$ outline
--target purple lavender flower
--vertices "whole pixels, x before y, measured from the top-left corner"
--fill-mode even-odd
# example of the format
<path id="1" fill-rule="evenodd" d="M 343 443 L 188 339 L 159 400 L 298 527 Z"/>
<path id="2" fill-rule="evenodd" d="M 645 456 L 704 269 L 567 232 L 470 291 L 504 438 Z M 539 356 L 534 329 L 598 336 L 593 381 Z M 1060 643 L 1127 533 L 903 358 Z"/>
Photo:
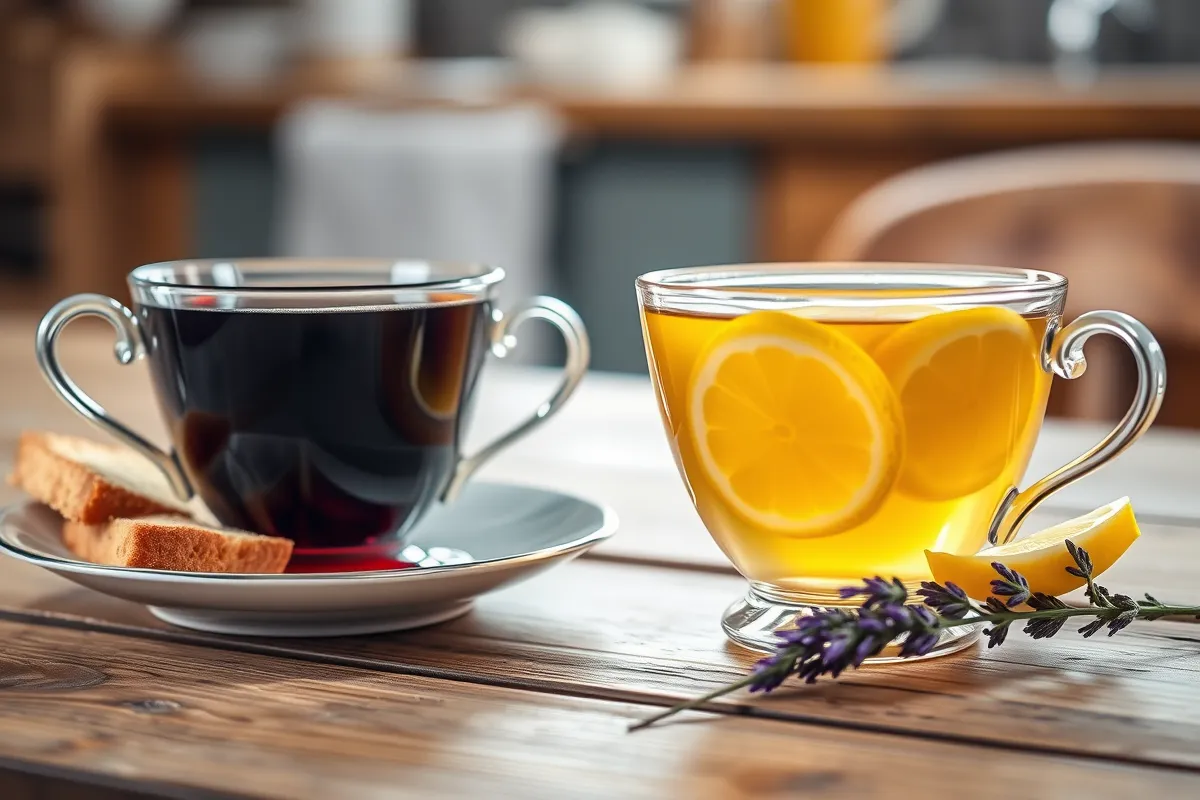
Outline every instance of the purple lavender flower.
<path id="1" fill-rule="evenodd" d="M 938 623 L 937 618 L 931 610 L 922 606 L 912 606 L 911 609 L 912 614 L 920 624 L 926 627 L 935 627 Z"/>
<path id="2" fill-rule="evenodd" d="M 990 628 L 983 631 L 988 640 L 988 649 L 999 646 L 1005 641 L 1011 623 L 1005 622 L 1001 623 L 996 623 Z"/>
<path id="3" fill-rule="evenodd" d="M 903 605 L 908 599 L 907 591 L 903 584 L 898 578 L 893 578 L 890 582 L 879 576 L 865 579 L 863 585 L 856 587 L 845 587 L 838 592 L 841 599 L 850 599 L 857 596 L 866 596 L 862 604 L 862 608 L 873 608 L 886 605 Z"/>
<path id="4" fill-rule="evenodd" d="M 851 666 L 858 668 L 870 657 L 880 651 L 887 640 L 877 635 L 868 635 L 861 638 L 856 647 L 850 662 Z"/>
<path id="5" fill-rule="evenodd" d="M 1066 571 L 1076 577 L 1085 578 L 1090 578 L 1093 571 L 1093 565 L 1089 555 L 1086 550 L 1074 544 L 1071 540 L 1067 539 L 1065 543 L 1067 550 L 1075 562 L 1076 567 L 1067 567 Z"/>
<path id="6" fill-rule="evenodd" d="M 1054 619 L 1048 619 L 1032 620 L 1027 623 L 1023 629 L 1023 632 L 1029 635 L 1034 639 L 1048 638 L 1058 633 L 1066 622 L 1066 618 L 1058 618 Z"/>
<path id="7" fill-rule="evenodd" d="M 769 692 L 781 685 L 790 673 L 773 656 L 759 660 L 754 667 L 752 673 L 753 680 L 748 687 L 751 692 Z"/>
<path id="8" fill-rule="evenodd" d="M 1138 615 L 1136 611 L 1126 612 L 1108 622 L 1108 636 L 1112 636 L 1132 623 L 1136 619 Z"/>
<path id="9" fill-rule="evenodd" d="M 751 691 L 770 691 L 779 686 L 790 674 L 810 684 L 823 675 L 836 677 L 847 669 L 856 668 L 894 641 L 899 641 L 902 657 L 926 655 L 937 645 L 940 637 L 939 617 L 923 606 L 907 606 L 884 599 L 908 595 L 901 581 L 868 581 L 860 594 L 868 594 L 867 602 L 856 610 L 828 609 L 798 618 L 793 628 L 778 633 L 779 642 L 775 654 L 759 662 L 753 671 L 749 685 Z"/>
<path id="10" fill-rule="evenodd" d="M 901 657 L 914 657 L 926 655 L 937 645 L 940 637 L 937 632 L 931 631 L 922 633 L 910 633 L 901 645 L 900 653 Z"/>
<path id="11" fill-rule="evenodd" d="M 999 597 L 1008 597 L 1006 604 L 1008 608 L 1014 608 L 1023 604 L 1029 599 L 1031 593 L 1026 579 L 1021 574 L 999 562 L 994 562 L 990 565 L 1000 575 L 1000 579 L 991 581 L 991 590 L 993 595 Z"/>
<path id="12" fill-rule="evenodd" d="M 822 663 L 831 668 L 843 662 L 847 652 L 854 643 L 854 638 L 848 633 L 842 632 L 830 638 L 821 654 Z"/>
<path id="13" fill-rule="evenodd" d="M 937 583 L 927 581 L 921 583 L 921 589 L 915 593 L 922 598 L 925 604 L 941 616 L 950 619 L 962 619 L 973 610 L 971 602 L 964 590 L 952 582 L 947 581 L 944 586 Z"/>
<path id="14" fill-rule="evenodd" d="M 1040 592 L 1034 592 L 1026 603 L 1032 608 L 1036 610 L 1061 610 L 1069 608 L 1067 604 L 1056 597 Z"/>

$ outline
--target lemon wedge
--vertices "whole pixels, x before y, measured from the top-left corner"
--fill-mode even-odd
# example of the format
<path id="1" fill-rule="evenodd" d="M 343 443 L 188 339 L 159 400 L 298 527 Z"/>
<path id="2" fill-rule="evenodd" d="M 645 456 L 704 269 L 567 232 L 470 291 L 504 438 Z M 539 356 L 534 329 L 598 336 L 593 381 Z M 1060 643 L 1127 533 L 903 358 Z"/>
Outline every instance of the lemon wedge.
<path id="1" fill-rule="evenodd" d="M 1083 515 L 1010 543 L 988 548 L 974 555 L 959 555 L 925 550 L 926 559 L 935 580 L 944 585 L 948 580 L 958 585 L 972 598 L 983 600 L 991 594 L 990 583 L 998 577 L 991 564 L 999 562 L 1017 571 L 1026 578 L 1032 591 L 1059 596 L 1084 586 L 1086 581 L 1067 572 L 1075 564 L 1064 544 L 1068 539 L 1088 552 L 1092 560 L 1094 577 L 1111 567 L 1139 536 L 1140 532 L 1129 499 L 1125 497 Z"/>
<path id="2" fill-rule="evenodd" d="M 687 413 L 694 447 L 710 481 L 731 508 L 757 526 L 796 536 L 821 536 L 839 532 L 865 521 L 881 506 L 893 486 L 903 458 L 904 438 L 898 403 L 885 376 L 865 352 L 847 336 L 821 324 L 782 312 L 764 311 L 745 315 L 729 323 L 701 352 L 689 384 Z"/>
<path id="3" fill-rule="evenodd" d="M 901 404 L 908 448 L 898 485 L 901 490 L 920 499 L 939 501 L 965 496 L 989 485 L 1000 476 L 1011 460 L 1031 419 L 1040 370 L 1039 345 L 1028 322 L 1012 310 L 999 307 L 982 307 L 929 315 L 904 326 L 873 349 L 873 357 L 890 380 Z"/>

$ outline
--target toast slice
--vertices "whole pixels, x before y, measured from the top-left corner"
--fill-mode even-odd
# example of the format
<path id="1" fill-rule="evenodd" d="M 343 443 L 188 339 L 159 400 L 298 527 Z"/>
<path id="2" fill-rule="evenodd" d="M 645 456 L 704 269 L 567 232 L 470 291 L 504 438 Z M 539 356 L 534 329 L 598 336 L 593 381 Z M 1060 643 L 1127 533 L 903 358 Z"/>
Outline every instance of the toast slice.
<path id="1" fill-rule="evenodd" d="M 241 531 L 215 528 L 176 516 L 161 515 L 137 519 L 115 519 L 96 525 L 68 521 L 63 524 L 62 534 L 64 543 L 78 558 L 105 565 L 191 572 L 276 574 L 284 572 L 293 548 L 293 541 L 284 538 L 264 536 Z"/>
<path id="2" fill-rule="evenodd" d="M 45 432 L 23 432 L 18 443 L 15 464 L 9 483 L 25 491 L 35 499 L 50 506 L 69 520 L 90 524 L 98 524 L 113 518 L 166 514 L 190 515 L 186 506 L 176 499 L 164 476 L 142 456 L 126 448 L 96 442 L 82 438 Z"/>

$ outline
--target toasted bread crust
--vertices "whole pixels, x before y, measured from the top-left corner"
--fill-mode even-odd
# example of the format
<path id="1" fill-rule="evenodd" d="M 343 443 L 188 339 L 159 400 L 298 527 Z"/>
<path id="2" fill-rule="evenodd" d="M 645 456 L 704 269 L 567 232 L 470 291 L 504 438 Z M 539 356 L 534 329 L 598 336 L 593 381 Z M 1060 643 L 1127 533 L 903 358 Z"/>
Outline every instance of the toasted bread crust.
<path id="1" fill-rule="evenodd" d="M 293 544 L 290 540 L 236 531 L 217 530 L 177 517 L 158 516 L 144 519 L 114 519 L 99 526 L 67 521 L 62 530 L 63 541 L 73 553 L 82 559 L 106 565 L 193 572 L 277 574 L 283 572 L 291 555 Z"/>
<path id="2" fill-rule="evenodd" d="M 125 486 L 69 454 L 76 450 L 107 453 L 110 458 L 137 459 L 142 457 L 115 446 L 100 444 L 85 439 L 42 432 L 23 432 L 18 443 L 14 469 L 8 480 L 10 484 L 23 490 L 39 501 L 49 505 L 69 520 L 89 524 L 101 523 L 116 517 L 133 517 L 164 513 L 187 514 L 181 504 L 175 504 L 171 498 L 152 498 L 148 492 Z"/>

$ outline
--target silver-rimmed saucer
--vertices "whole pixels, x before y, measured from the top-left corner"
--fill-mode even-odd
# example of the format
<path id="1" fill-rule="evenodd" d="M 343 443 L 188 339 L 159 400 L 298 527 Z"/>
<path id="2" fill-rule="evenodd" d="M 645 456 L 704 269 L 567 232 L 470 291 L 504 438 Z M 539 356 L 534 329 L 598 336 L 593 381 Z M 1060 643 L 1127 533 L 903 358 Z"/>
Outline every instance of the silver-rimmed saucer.
<path id="1" fill-rule="evenodd" d="M 105 566 L 77 560 L 61 542 L 61 518 L 45 506 L 29 502 L 0 511 L 0 551 L 39 566 L 101 593 L 145 604 L 155 616 L 173 625 L 222 634 L 293 637 L 353 635 L 407 629 L 449 620 L 469 611 L 475 597 L 517 582 L 572 559 L 613 534 L 618 523 L 612 511 L 582 499 L 549 490 L 513 485 L 478 483 L 469 485 L 455 503 L 434 509 L 416 531 L 412 543 L 431 553 L 440 548 L 469 553 L 472 561 L 385 571 L 259 575 L 240 575 L 176 572 Z"/>

